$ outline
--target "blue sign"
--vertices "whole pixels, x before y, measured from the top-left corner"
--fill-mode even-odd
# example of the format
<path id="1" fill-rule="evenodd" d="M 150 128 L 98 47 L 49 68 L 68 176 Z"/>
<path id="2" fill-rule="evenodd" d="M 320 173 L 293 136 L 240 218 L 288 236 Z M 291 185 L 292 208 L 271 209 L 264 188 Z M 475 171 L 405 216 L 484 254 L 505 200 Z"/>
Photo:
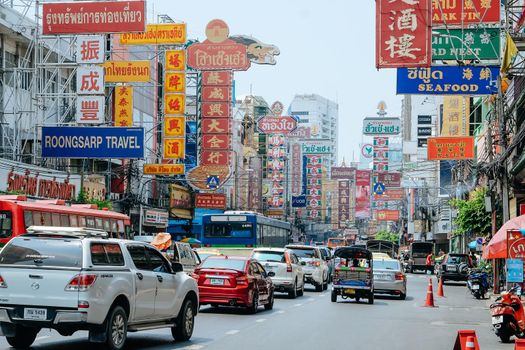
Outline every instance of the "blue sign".
<path id="1" fill-rule="evenodd" d="M 442 95 L 485 95 L 492 94 L 497 92 L 497 78 L 499 74 L 500 67 L 464 66 L 441 66 L 443 67 L 420 68 L 401 68 L 397 69 L 397 94 L 419 94 Z"/>
<path id="2" fill-rule="evenodd" d="M 385 190 L 385 185 L 383 183 L 379 182 L 374 184 L 374 193 L 378 195 L 380 195 L 384 194 Z"/>
<path id="3" fill-rule="evenodd" d="M 220 183 L 220 180 L 218 176 L 212 175 L 207 178 L 207 187 L 210 189 L 217 189 Z"/>
<path id="4" fill-rule="evenodd" d="M 292 207 L 297 208 L 302 208 L 306 207 L 306 201 L 307 203 L 306 197 L 305 195 L 302 195 L 298 196 L 292 196 Z"/>
<path id="5" fill-rule="evenodd" d="M 106 127 L 42 127 L 42 157 L 47 158 L 112 158 L 116 159 L 129 158 L 144 158 L 144 128 Z"/>
<path id="6" fill-rule="evenodd" d="M 507 282 L 516 283 L 522 283 L 524 278 L 524 275 L 523 260 L 519 259 L 508 259 L 506 260 L 507 270 Z"/>

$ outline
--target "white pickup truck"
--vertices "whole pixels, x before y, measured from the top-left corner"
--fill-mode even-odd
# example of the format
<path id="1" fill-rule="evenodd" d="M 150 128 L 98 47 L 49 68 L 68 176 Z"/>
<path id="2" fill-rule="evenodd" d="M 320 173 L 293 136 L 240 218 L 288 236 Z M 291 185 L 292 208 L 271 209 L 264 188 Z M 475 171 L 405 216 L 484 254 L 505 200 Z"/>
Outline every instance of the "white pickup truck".
<path id="1" fill-rule="evenodd" d="M 88 330 L 90 342 L 105 343 L 108 349 L 119 350 L 124 348 L 128 332 L 133 332 L 158 328 L 170 328 L 175 340 L 187 340 L 192 336 L 195 317 L 199 309 L 198 288 L 196 281 L 185 273 L 181 264 L 177 263 L 170 264 L 158 250 L 144 242 L 107 239 L 105 232 L 93 229 L 45 227 L 30 227 L 27 234 L 13 238 L 0 253 L 0 334 L 6 337 L 8 343 L 16 349 L 24 349 L 30 347 L 41 328 L 53 328 L 66 337 L 79 330 Z"/>

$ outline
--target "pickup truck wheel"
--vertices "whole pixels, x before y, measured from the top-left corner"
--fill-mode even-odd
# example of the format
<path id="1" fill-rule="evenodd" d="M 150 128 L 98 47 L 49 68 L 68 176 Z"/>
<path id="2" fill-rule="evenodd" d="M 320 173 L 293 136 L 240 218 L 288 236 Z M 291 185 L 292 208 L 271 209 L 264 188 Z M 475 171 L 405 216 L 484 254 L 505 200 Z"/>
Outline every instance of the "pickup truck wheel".
<path id="1" fill-rule="evenodd" d="M 315 291 L 318 292 L 322 292 L 323 290 L 323 283 L 321 282 L 320 284 L 316 284 L 315 287 Z"/>
<path id="2" fill-rule="evenodd" d="M 127 321 L 128 323 L 127 315 L 124 309 L 120 306 L 115 306 L 111 311 L 107 323 L 107 335 L 106 344 L 108 349 L 113 350 L 120 350 L 124 348 L 125 343 L 127 339 Z"/>
<path id="3" fill-rule="evenodd" d="M 184 303 L 179 317 L 178 317 L 176 326 L 171 328 L 172 335 L 175 340 L 180 341 L 186 341 L 190 339 L 193 333 L 194 327 L 194 320 L 195 316 L 193 308 L 193 302 L 188 298 Z"/>
<path id="4" fill-rule="evenodd" d="M 33 328 L 16 325 L 16 335 L 13 337 L 6 337 L 7 342 L 15 349 L 27 349 L 32 345 L 35 340 L 37 335 L 40 330 L 39 328 Z"/>

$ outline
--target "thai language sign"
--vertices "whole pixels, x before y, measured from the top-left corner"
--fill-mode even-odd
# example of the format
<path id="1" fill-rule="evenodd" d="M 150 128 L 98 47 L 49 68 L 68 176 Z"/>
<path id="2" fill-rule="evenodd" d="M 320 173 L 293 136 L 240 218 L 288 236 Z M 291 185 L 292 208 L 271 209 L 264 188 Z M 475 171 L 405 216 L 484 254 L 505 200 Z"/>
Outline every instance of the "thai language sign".
<path id="1" fill-rule="evenodd" d="M 185 167 L 184 164 L 144 164 L 143 169 L 144 174 L 151 175 L 180 175 L 184 174 Z"/>
<path id="2" fill-rule="evenodd" d="M 226 209 L 226 194 L 209 194 L 197 193 L 195 199 L 195 208 L 220 209 Z"/>
<path id="3" fill-rule="evenodd" d="M 146 60 L 142 61 L 108 61 L 103 64 L 105 76 L 105 83 L 118 83 L 141 82 L 150 82 L 150 62 Z"/>
<path id="4" fill-rule="evenodd" d="M 363 122 L 363 135 L 381 135 L 398 135 L 401 130 L 401 122 L 399 118 L 390 118 L 373 117 L 369 118 L 365 118 Z"/>
<path id="5" fill-rule="evenodd" d="M 474 137 L 441 137 L 437 138 L 428 138 L 428 160 L 465 160 L 474 158 Z"/>
<path id="6" fill-rule="evenodd" d="M 431 65 L 431 7 L 430 0 L 376 0 L 376 64 L 377 68 L 416 67 L 427 67 Z"/>
<path id="7" fill-rule="evenodd" d="M 507 233 L 507 238 L 508 258 L 513 259 L 525 259 L 525 238 L 520 231 L 516 230 L 508 230 Z"/>
<path id="8" fill-rule="evenodd" d="M 487 23 L 499 23 L 500 19 L 500 8 L 501 0 L 432 0 L 432 22 L 434 26 L 439 25 L 461 25 Z"/>
<path id="9" fill-rule="evenodd" d="M 257 122 L 257 129 L 262 133 L 270 134 L 275 133 L 282 133 L 286 134 L 293 131 L 297 128 L 297 118 L 293 116 L 277 116 L 269 115 L 260 117 Z"/>
<path id="10" fill-rule="evenodd" d="M 303 154 L 331 154 L 332 152 L 331 142 L 328 140 L 318 140 L 312 139 L 310 140 L 303 140 L 302 150 Z"/>
<path id="11" fill-rule="evenodd" d="M 483 95 L 492 94 L 497 91 L 497 79 L 500 67 L 456 66 L 441 66 L 443 67 L 421 68 L 401 68 L 397 70 L 397 94 L 420 94 L 443 95 L 459 94 L 462 95 Z"/>
<path id="12" fill-rule="evenodd" d="M 112 158 L 116 159 L 127 158 L 144 158 L 144 128 L 99 127 L 42 127 L 42 157 L 47 158 Z"/>
<path id="13" fill-rule="evenodd" d="M 107 1 L 83 2 L 60 2 L 50 3 L 48 2 L 43 4 L 43 20 L 42 29 L 44 35 L 73 34 L 116 33 L 143 32 L 145 28 L 145 1 Z"/>
<path id="14" fill-rule="evenodd" d="M 376 220 L 379 221 L 398 221 L 399 219 L 399 210 L 379 210 L 377 211 L 376 212 Z"/>
<path id="15" fill-rule="evenodd" d="M 400 187 L 401 183 L 401 174 L 399 173 L 393 173 L 384 172 L 380 173 L 374 174 L 374 183 L 381 183 L 386 187 L 388 188 L 393 187 Z"/>
<path id="16" fill-rule="evenodd" d="M 342 179 L 340 180 L 347 179 L 351 180 L 353 181 L 355 177 L 355 173 L 356 169 L 352 167 L 332 167 L 331 170 L 331 179 L 333 180 Z"/>
<path id="17" fill-rule="evenodd" d="M 387 188 L 383 194 L 381 195 L 375 194 L 374 196 L 374 200 L 379 201 L 393 201 L 402 200 L 404 197 L 404 189 L 402 188 Z"/>
<path id="18" fill-rule="evenodd" d="M 482 28 L 480 29 L 437 29 L 433 31 L 438 35 L 434 35 L 432 41 L 432 60 L 463 60 L 486 59 L 495 59 L 499 58 L 500 50 L 500 28 Z"/>
<path id="19" fill-rule="evenodd" d="M 169 23 L 165 24 L 148 24 L 146 27 L 146 31 L 142 33 L 124 33 L 120 35 L 120 43 L 124 45 L 177 45 L 184 44 L 186 40 L 186 24 L 176 24 Z"/>

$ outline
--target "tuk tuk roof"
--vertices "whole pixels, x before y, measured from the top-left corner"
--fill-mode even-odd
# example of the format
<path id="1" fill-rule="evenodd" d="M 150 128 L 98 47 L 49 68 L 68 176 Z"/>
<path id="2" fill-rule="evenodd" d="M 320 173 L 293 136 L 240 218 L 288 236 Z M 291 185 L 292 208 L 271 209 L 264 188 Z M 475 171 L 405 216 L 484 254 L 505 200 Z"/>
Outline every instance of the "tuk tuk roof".
<path id="1" fill-rule="evenodd" d="M 346 259 L 360 258 L 363 259 L 372 259 L 372 252 L 366 249 L 361 247 L 352 246 L 350 247 L 340 247 L 335 250 L 334 256 Z"/>

